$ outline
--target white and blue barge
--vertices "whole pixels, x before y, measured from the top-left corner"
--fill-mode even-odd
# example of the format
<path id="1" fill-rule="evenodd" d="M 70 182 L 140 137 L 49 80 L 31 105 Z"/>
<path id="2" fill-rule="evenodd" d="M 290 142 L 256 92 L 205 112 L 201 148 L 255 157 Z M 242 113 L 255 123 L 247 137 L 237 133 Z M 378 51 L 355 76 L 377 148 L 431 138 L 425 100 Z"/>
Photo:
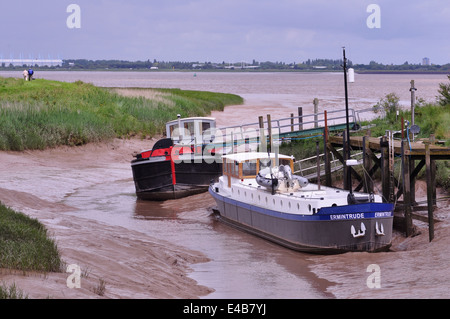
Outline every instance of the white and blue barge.
<path id="1" fill-rule="evenodd" d="M 223 155 L 223 172 L 218 181 L 211 184 L 208 190 L 216 202 L 220 220 L 232 226 L 295 250 L 304 252 L 328 254 L 355 251 L 375 252 L 388 250 L 391 245 L 393 222 L 393 204 L 382 202 L 382 198 L 378 195 L 357 193 L 353 194 L 348 191 L 309 183 L 306 179 L 292 174 L 294 159 L 288 155 L 249 152 Z"/>

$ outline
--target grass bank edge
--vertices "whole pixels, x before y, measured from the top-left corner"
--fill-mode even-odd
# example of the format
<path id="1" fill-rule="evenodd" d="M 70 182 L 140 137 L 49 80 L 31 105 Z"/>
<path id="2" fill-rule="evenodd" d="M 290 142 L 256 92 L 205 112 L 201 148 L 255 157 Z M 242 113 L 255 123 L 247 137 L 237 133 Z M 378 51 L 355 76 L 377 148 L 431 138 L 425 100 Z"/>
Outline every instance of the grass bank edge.
<path id="1" fill-rule="evenodd" d="M 91 84 L 78 81 L 72 83 L 40 79 L 28 82 L 15 78 L 0 78 L 0 150 L 21 151 L 27 149 L 42 149 L 65 145 L 74 146 L 103 141 L 116 137 L 125 138 L 132 136 L 150 137 L 163 133 L 166 122 L 175 119 L 178 113 L 183 117 L 194 116 L 207 116 L 214 110 L 222 111 L 225 106 L 243 104 L 243 98 L 233 94 L 212 92 L 174 89 L 157 89 L 151 88 L 145 89 L 161 92 L 161 98 L 151 99 L 140 96 L 129 97 L 116 93 L 110 88 L 97 87 Z"/>

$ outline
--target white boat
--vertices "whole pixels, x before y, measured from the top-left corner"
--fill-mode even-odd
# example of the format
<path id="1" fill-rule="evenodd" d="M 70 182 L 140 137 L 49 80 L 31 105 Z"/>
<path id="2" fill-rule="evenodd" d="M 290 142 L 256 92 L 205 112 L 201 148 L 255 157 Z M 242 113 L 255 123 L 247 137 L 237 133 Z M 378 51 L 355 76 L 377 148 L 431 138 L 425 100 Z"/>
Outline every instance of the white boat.
<path id="1" fill-rule="evenodd" d="M 355 194 L 345 190 L 316 185 L 301 177 L 292 174 L 294 159 L 289 156 L 271 153 L 249 152 L 226 155 L 223 156 L 223 173 L 217 182 L 211 183 L 209 190 L 216 202 L 220 220 L 232 226 L 295 250 L 313 253 L 341 253 L 351 251 L 363 251 L 372 252 L 388 250 L 391 245 L 393 222 L 393 204 L 382 202 L 382 198 L 378 195 L 357 193 Z"/>

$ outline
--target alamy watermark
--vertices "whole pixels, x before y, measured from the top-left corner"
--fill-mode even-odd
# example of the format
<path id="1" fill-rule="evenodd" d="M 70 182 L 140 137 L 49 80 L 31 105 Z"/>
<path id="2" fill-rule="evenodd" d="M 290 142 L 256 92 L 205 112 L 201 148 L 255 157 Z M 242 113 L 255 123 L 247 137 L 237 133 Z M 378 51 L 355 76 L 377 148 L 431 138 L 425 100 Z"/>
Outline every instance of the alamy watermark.
<path id="1" fill-rule="evenodd" d="M 79 5 L 75 4 L 69 4 L 71 5 L 67 6 L 66 12 L 71 14 L 67 17 L 66 24 L 69 29 L 77 29 L 81 28 L 81 9 Z"/>
<path id="2" fill-rule="evenodd" d="M 261 133 L 260 129 L 252 128 L 243 129 L 239 127 L 221 129 L 218 128 L 208 129 L 203 132 L 201 136 L 194 136 L 188 129 L 182 128 L 181 129 L 175 128 L 172 133 L 172 137 L 176 144 L 172 149 L 170 154 L 174 163 L 201 163 L 203 161 L 209 164 L 216 163 L 222 163 L 222 155 L 233 153 L 244 153 L 244 157 L 247 151 L 258 151 L 266 153 L 268 149 L 273 153 L 278 153 L 280 142 L 279 134 L 272 134 L 272 143 L 269 149 L 268 141 L 268 135 Z M 200 156 L 190 156 L 192 155 L 202 155 Z"/>
<path id="3" fill-rule="evenodd" d="M 71 289 L 76 288 L 81 288 L 81 267 L 75 264 L 71 264 L 67 266 L 66 271 L 67 273 L 71 273 L 68 277 L 66 281 L 67 287 Z"/>
<path id="4" fill-rule="evenodd" d="M 381 269 L 379 265 L 375 264 L 372 264 L 367 267 L 366 272 L 370 272 L 371 273 L 368 277 L 366 281 L 367 287 L 371 289 L 376 288 L 381 288 Z"/>
<path id="5" fill-rule="evenodd" d="M 368 28 L 372 29 L 376 28 L 377 29 L 381 28 L 381 9 L 379 5 L 375 4 L 371 4 L 367 7 L 366 11 L 367 13 L 371 13 L 368 17 L 366 21 L 366 24 Z"/>

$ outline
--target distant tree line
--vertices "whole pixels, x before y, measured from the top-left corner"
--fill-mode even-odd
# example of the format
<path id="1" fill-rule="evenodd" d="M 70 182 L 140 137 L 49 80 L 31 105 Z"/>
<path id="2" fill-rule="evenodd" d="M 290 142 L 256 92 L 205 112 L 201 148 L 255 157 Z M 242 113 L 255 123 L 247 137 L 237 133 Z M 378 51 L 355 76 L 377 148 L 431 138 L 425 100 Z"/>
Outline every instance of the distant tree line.
<path id="1" fill-rule="evenodd" d="M 63 61 L 62 65 L 41 67 L 35 66 L 35 68 L 46 69 L 63 69 L 86 70 L 173 70 L 243 70 L 281 70 L 314 71 L 341 71 L 343 62 L 342 59 L 309 59 L 300 63 L 294 62 L 290 63 L 282 62 L 273 62 L 269 61 L 261 62 L 254 60 L 251 62 L 238 62 L 232 63 L 223 61 L 218 63 L 193 61 L 159 61 L 155 59 L 143 61 L 107 60 L 69 59 Z M 406 62 L 399 65 L 378 63 L 372 60 L 369 64 L 356 64 L 349 60 L 347 66 L 353 68 L 358 72 L 427 72 L 433 72 L 450 73 L 450 63 L 442 65 L 430 65 L 414 64 Z M 2 64 L 0 69 L 13 69 L 26 67 L 28 66 L 9 66 Z"/>

